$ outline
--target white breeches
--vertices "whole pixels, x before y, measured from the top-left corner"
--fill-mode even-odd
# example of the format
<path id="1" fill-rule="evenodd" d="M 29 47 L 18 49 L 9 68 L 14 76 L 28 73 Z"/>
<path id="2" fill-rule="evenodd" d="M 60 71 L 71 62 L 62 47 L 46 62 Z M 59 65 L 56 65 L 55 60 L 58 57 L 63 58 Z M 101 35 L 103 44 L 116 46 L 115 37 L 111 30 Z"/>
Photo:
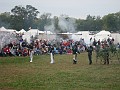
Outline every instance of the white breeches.
<path id="1" fill-rule="evenodd" d="M 30 62 L 32 62 L 33 58 L 34 57 L 30 57 Z"/>
<path id="2" fill-rule="evenodd" d="M 50 53 L 51 57 L 51 63 L 50 61 L 51 64 L 54 63 L 53 55 L 54 54 Z"/>

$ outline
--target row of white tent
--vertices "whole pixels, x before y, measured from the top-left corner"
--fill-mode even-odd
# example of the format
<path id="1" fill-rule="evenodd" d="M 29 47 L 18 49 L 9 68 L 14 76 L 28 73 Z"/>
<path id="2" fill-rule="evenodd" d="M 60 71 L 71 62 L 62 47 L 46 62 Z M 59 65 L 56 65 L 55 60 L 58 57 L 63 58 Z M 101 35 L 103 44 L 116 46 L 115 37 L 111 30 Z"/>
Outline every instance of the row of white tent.
<path id="1" fill-rule="evenodd" d="M 71 39 L 79 41 L 77 40 L 80 40 L 82 37 L 85 41 L 86 42 L 90 43 L 88 42 L 90 42 L 90 38 L 94 38 L 92 39 L 96 38 L 94 39 L 99 40 L 100 39 L 101 40 L 109 38 L 107 37 L 111 38 L 111 33 L 108 31 L 103 30 L 99 32 L 98 33 L 93 35 L 88 31 L 80 31 L 76 33 L 68 33 L 70 32 L 64 33 L 58 33 L 61 34 L 71 35 Z M 52 34 L 51 35 L 56 33 L 52 33 L 51 31 L 41 31 L 37 29 L 31 29 L 28 31 L 26 31 L 23 29 L 19 31 L 18 31 L 11 29 L 5 29 L 3 26 L 2 28 L 1 26 L 0 31 L 2 31 L 6 32 L 4 31 L 8 32 L 23 33 L 24 33 L 23 38 L 28 40 L 29 41 L 31 36 L 35 37 L 33 36 L 37 35 L 44 34 L 48 36 L 48 35 Z"/>
<path id="2" fill-rule="evenodd" d="M 31 33 L 35 34 L 33 33 L 38 34 L 36 33 L 41 34 L 46 34 L 46 31 L 41 31 L 37 29 L 31 29 L 28 31 L 24 31 L 26 30 L 22 29 L 19 31 L 17 31 L 13 29 L 7 29 L 3 27 L 2 28 L 1 26 L 0 31 L 9 32 L 22 33 L 20 34 L 25 33 Z M 47 30 L 47 34 L 54 34 L 52 32 L 48 31 Z"/>
<path id="3" fill-rule="evenodd" d="M 22 29 L 19 31 L 18 31 L 11 29 L 5 29 L 3 26 L 2 28 L 1 26 L 0 31 L 12 32 L 21 33 L 28 33 L 26 32 L 33 34 L 33 33 L 38 34 L 54 34 L 50 31 L 41 31 L 37 29 L 31 29 L 28 31 L 24 31 L 26 30 Z M 98 33 L 94 35 L 97 36 L 104 36 L 102 35 L 106 36 L 110 36 L 112 34 L 108 31 L 103 30 Z M 75 34 L 78 35 L 76 34 L 80 35 L 84 35 L 87 34 L 85 35 L 89 34 L 90 36 L 90 32 L 88 31 L 80 31 L 76 33 L 72 33 L 66 32 L 68 33 L 59 33 L 62 34 Z"/>

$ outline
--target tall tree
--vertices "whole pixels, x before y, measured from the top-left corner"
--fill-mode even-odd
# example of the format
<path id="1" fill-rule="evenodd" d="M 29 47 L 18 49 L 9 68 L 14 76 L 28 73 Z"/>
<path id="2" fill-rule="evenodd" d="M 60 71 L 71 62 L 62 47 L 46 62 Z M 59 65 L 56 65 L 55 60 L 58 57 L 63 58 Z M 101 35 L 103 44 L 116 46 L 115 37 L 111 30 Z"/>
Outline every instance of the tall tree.
<path id="1" fill-rule="evenodd" d="M 89 31 L 87 30 L 91 31 L 95 31 L 102 30 L 103 26 L 103 21 L 100 16 L 96 16 L 98 17 L 88 15 L 86 18 L 86 20 L 82 19 L 77 19 L 76 21 L 77 27 L 77 31 L 85 30 L 84 31 L 86 30 Z"/>
<path id="2" fill-rule="evenodd" d="M 100 16 L 97 16 L 94 24 L 94 29 L 95 31 L 99 31 L 103 29 L 103 21 Z"/>
<path id="3" fill-rule="evenodd" d="M 59 24 L 58 26 L 59 20 L 57 16 L 54 16 L 54 22 L 55 32 L 58 32 L 60 29 Z"/>
<path id="4" fill-rule="evenodd" d="M 116 19 L 115 14 L 109 14 L 103 17 L 104 25 L 104 29 L 107 30 L 112 31 L 116 31 L 117 29 L 117 17 Z"/>
<path id="5" fill-rule="evenodd" d="M 39 12 L 38 12 L 36 8 L 31 6 L 32 5 L 26 5 L 26 7 L 20 6 L 16 6 L 11 10 L 12 14 L 11 18 L 12 22 L 11 24 L 14 29 L 19 30 L 23 28 L 23 29 L 27 30 L 31 27 L 33 27 L 34 20 L 36 19 Z"/>
<path id="6" fill-rule="evenodd" d="M 117 30 L 115 31 L 120 31 L 120 12 L 116 12 L 118 13 L 115 13 L 116 22 L 117 26 L 116 24 Z"/>
<path id="7" fill-rule="evenodd" d="M 41 15 L 38 22 L 38 29 L 42 30 L 43 32 L 44 30 L 46 25 L 50 25 L 51 23 L 51 18 L 50 20 L 51 14 L 52 13 L 45 13 Z"/>
<path id="8" fill-rule="evenodd" d="M 3 12 L 5 13 L 1 13 L 0 16 L 0 27 L 2 27 L 2 26 L 6 28 L 9 28 L 10 26 L 10 15 L 11 17 L 10 12 Z"/>

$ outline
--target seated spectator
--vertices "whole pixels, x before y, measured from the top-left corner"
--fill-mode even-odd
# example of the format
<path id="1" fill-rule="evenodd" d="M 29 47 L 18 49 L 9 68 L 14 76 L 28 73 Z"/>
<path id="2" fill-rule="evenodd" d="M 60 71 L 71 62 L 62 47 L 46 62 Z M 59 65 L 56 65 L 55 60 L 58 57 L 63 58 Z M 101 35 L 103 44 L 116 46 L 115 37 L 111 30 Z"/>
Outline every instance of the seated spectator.
<path id="1" fill-rule="evenodd" d="M 24 48 L 22 54 L 24 56 L 28 56 L 28 52 L 27 48 Z"/>

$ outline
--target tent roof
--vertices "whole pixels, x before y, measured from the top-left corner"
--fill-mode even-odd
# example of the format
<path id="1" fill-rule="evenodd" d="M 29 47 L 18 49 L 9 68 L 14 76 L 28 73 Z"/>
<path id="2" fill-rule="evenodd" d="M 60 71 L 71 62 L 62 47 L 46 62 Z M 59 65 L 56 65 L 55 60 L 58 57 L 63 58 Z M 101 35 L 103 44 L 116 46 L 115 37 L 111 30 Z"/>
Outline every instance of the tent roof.
<path id="1" fill-rule="evenodd" d="M 37 29 L 30 29 L 30 30 L 26 32 L 36 32 L 40 30 Z"/>
<path id="2" fill-rule="evenodd" d="M 31 29 L 28 31 L 26 32 L 37 33 L 45 33 L 42 31 L 37 30 L 39 29 Z"/>
<path id="3" fill-rule="evenodd" d="M 0 31 L 11 32 L 16 32 L 16 30 L 12 29 L 7 29 L 3 27 L 2 28 L 1 26 Z"/>
<path id="4" fill-rule="evenodd" d="M 50 31 L 44 31 L 44 33 L 49 34 L 54 34 Z"/>
<path id="5" fill-rule="evenodd" d="M 38 33 L 45 33 L 42 31 L 38 31 Z"/>
<path id="6" fill-rule="evenodd" d="M 73 34 L 69 32 L 66 33 L 57 33 L 60 34 L 69 35 Z"/>
<path id="7" fill-rule="evenodd" d="M 27 32 L 23 29 L 22 29 L 18 32 L 21 33 Z"/>
<path id="8" fill-rule="evenodd" d="M 8 32 L 16 32 L 16 30 L 12 29 L 7 29 Z"/>
<path id="9" fill-rule="evenodd" d="M 88 31 L 79 31 L 76 33 L 74 34 L 82 34 L 80 35 L 84 34 L 88 34 L 89 36 L 90 32 Z"/>
<path id="10" fill-rule="evenodd" d="M 0 31 L 6 31 L 8 30 L 3 27 L 2 28 L 1 26 Z"/>
<path id="11" fill-rule="evenodd" d="M 108 31 L 103 30 L 98 33 L 95 35 L 108 35 L 112 34 Z"/>

